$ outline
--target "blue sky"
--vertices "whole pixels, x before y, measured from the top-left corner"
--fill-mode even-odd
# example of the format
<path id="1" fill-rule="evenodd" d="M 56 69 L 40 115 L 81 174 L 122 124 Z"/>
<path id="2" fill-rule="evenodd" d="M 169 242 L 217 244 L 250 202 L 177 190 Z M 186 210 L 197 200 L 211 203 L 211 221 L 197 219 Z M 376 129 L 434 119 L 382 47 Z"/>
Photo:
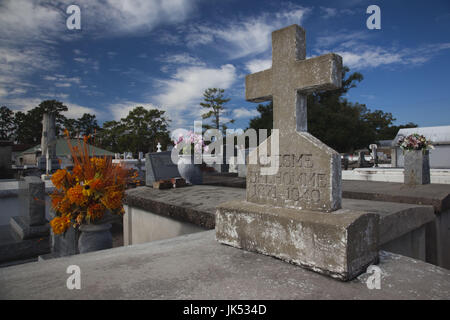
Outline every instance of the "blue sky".
<path id="1" fill-rule="evenodd" d="M 450 125 L 450 4 L 449 0 L 415 1 L 366 1 L 362 0 L 336 1 L 194 0 L 121 0 L 62 0 L 58 1 L 0 0 L 0 103 L 16 110 L 29 110 L 45 99 L 57 99 L 69 106 L 68 117 L 80 117 L 84 112 L 95 113 L 100 122 L 122 118 L 135 106 L 142 105 L 148 108 L 160 108 L 167 111 L 173 129 L 192 126 L 194 119 L 200 119 L 202 92 L 209 87 L 223 87 L 231 100 L 227 105 L 229 112 L 223 117 L 236 119 L 235 128 L 246 128 L 251 117 L 257 115 L 256 104 L 244 101 L 244 76 L 271 67 L 271 31 L 296 23 L 307 30 L 307 57 L 333 52 L 343 55 L 344 64 L 364 75 L 365 79 L 347 95 L 350 101 L 365 103 L 367 107 L 393 113 L 399 124 L 412 121 L 422 126 Z M 81 8 L 81 30 L 68 30 L 66 26 L 66 8 L 73 3 Z M 368 30 L 366 9 L 371 3 L 381 7 L 381 30 Z"/>

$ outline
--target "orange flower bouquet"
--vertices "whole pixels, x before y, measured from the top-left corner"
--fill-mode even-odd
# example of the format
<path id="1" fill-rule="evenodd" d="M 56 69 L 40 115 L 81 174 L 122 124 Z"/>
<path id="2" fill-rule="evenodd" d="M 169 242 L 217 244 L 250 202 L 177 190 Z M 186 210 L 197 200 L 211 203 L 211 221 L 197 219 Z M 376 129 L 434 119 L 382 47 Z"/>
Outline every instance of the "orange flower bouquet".
<path id="1" fill-rule="evenodd" d="M 90 155 L 87 143 L 88 137 L 84 137 L 83 141 L 83 145 L 73 146 L 68 138 L 67 139 L 74 164 L 72 172 L 66 169 L 62 169 L 58 170 L 53 174 L 51 179 L 55 187 L 55 191 L 51 195 L 52 207 L 56 214 L 55 218 L 50 223 L 52 229 L 55 234 L 64 234 L 71 224 L 75 229 L 83 224 L 87 224 L 94 223 L 102 218 L 107 211 L 113 214 L 123 215 L 124 211 L 122 201 L 127 183 L 128 175 L 128 171 L 118 165 L 113 165 L 111 159 L 105 157 L 101 158 Z"/>

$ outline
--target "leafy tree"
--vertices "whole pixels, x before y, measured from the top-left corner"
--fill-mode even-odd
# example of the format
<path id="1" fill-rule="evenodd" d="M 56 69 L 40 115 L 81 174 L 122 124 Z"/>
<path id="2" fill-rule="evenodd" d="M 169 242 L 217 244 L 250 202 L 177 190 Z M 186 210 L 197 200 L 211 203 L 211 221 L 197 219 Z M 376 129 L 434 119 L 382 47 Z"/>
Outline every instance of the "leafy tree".
<path id="1" fill-rule="evenodd" d="M 78 133 L 81 136 L 86 136 L 94 134 L 99 128 L 95 115 L 84 113 L 82 117 L 81 117 L 76 121 L 76 125 Z"/>
<path id="2" fill-rule="evenodd" d="M 78 133 L 77 129 L 78 123 L 76 119 L 66 118 L 63 122 L 63 127 L 68 131 L 69 135 L 70 138 L 74 138 L 78 137 Z"/>
<path id="3" fill-rule="evenodd" d="M 157 141 L 165 148 L 170 141 L 170 137 L 168 127 L 169 120 L 164 116 L 165 111 L 154 109 L 147 110 L 140 105 L 129 112 L 128 116 L 118 121 L 109 121 L 104 123 L 98 135 L 99 140 L 102 147 L 113 152 L 121 152 L 130 151 L 136 154 L 141 151 L 145 152 L 149 151 L 152 152 L 156 151 Z"/>
<path id="4" fill-rule="evenodd" d="M 56 135 L 59 135 L 62 131 L 66 118 L 60 113 L 68 110 L 68 108 L 61 102 L 54 100 L 47 100 L 42 102 L 36 107 L 30 110 L 26 113 L 20 112 L 16 112 L 14 120 L 16 127 L 15 135 L 17 143 L 23 143 L 34 144 L 39 143 L 42 135 L 42 121 L 44 113 L 55 113 L 56 123 Z"/>
<path id="5" fill-rule="evenodd" d="M 203 126 L 206 128 L 214 128 L 225 132 L 227 128 L 227 123 L 234 123 L 234 120 L 230 120 L 229 122 L 225 123 L 221 123 L 220 118 L 225 112 L 224 104 L 230 101 L 230 99 L 224 97 L 224 89 L 216 88 L 209 88 L 204 91 L 204 101 L 199 104 L 204 108 L 209 110 L 205 113 L 201 115 L 203 119 L 212 119 L 212 126 L 207 124 Z"/>
<path id="6" fill-rule="evenodd" d="M 7 107 L 3 105 L 0 109 L 0 140 L 9 140 L 13 136 L 15 127 L 14 118 L 14 112 Z"/>

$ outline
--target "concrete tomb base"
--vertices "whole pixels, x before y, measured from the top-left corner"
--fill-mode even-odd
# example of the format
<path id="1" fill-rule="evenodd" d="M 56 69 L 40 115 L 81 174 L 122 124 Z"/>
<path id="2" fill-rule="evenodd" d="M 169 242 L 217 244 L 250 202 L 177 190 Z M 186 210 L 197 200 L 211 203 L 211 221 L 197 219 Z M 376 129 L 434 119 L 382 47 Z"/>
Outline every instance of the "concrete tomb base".
<path id="1" fill-rule="evenodd" d="M 222 204 L 218 207 L 216 219 L 216 237 L 219 242 L 246 250 L 273 256 L 286 261 L 344 281 L 350 280 L 362 273 L 370 265 L 378 262 L 378 234 L 379 218 L 377 214 L 342 209 L 331 213 L 320 213 L 312 211 L 281 208 L 255 204 L 243 201 L 236 201 Z"/>

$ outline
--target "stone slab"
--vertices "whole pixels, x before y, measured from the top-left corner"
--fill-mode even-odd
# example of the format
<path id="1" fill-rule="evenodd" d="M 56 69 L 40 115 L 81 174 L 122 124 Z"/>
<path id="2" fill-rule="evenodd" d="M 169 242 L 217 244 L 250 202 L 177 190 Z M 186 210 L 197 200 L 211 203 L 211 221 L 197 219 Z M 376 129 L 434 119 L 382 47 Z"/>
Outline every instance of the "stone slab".
<path id="1" fill-rule="evenodd" d="M 42 225 L 34 226 L 30 226 L 30 224 L 27 217 L 21 216 L 10 217 L 10 223 L 11 227 L 14 231 L 22 240 L 27 239 L 43 237 L 48 237 L 50 233 L 50 225 L 47 223 Z"/>
<path id="2" fill-rule="evenodd" d="M 232 201 L 245 201 L 245 189 L 224 187 L 198 185 L 184 188 L 165 190 L 159 190 L 147 187 L 140 187 L 126 191 L 125 203 L 130 206 L 177 220 L 188 222 L 209 229 L 214 229 L 216 208 L 221 203 Z M 400 203 L 350 199 L 343 199 L 343 209 L 374 213 L 380 215 L 380 244 L 386 243 L 395 238 L 418 228 L 434 219 L 432 206 L 425 206 Z"/>
<path id="3" fill-rule="evenodd" d="M 32 258 L 35 258 L 41 254 L 45 254 L 50 252 L 50 240 L 48 236 L 30 239 L 23 240 L 18 237 L 12 229 L 10 225 L 4 225 L 0 227 L 0 262 L 3 263 Z"/>
<path id="4" fill-rule="evenodd" d="M 155 189 L 148 187 L 140 187 L 127 190 L 124 203 L 131 207 L 139 208 L 155 214 L 161 215 L 181 221 L 188 222 L 207 229 L 213 229 L 215 225 L 215 216 L 216 206 L 221 202 L 234 200 L 245 196 L 245 190 L 234 188 L 198 185 L 188 187 L 163 190 Z"/>
<path id="5" fill-rule="evenodd" d="M 434 207 L 435 213 L 439 214 L 444 211 L 450 209 L 450 186 L 445 184 L 434 184 L 410 186 L 400 183 L 369 181 L 365 181 L 343 180 L 343 197 L 348 198 L 369 200 L 393 202 L 406 203 L 424 205 L 430 205 Z"/>
<path id="6" fill-rule="evenodd" d="M 342 209 L 328 214 L 305 210 L 300 210 L 260 205 L 244 201 L 235 201 L 222 204 L 217 208 L 216 223 L 216 239 L 221 243 L 242 249 L 276 257 L 280 259 L 344 281 L 350 280 L 362 273 L 369 265 L 377 263 L 378 259 L 379 216 L 372 213 Z"/>
<path id="7" fill-rule="evenodd" d="M 146 177 L 145 182 L 147 186 L 152 186 L 153 182 L 160 180 L 168 180 L 172 178 L 181 177 L 178 171 L 177 164 L 174 164 L 171 159 L 171 151 L 165 152 L 147 153 L 146 156 L 145 166 L 146 170 Z"/>
<path id="8" fill-rule="evenodd" d="M 20 211 L 20 215 L 27 217 L 29 222 L 30 226 L 36 226 L 45 224 L 47 222 L 45 218 L 45 184 L 40 178 L 33 176 L 27 176 L 19 180 L 19 195 Z"/>
<path id="9" fill-rule="evenodd" d="M 429 152 L 427 151 L 424 155 L 422 151 L 413 150 L 415 151 L 406 151 L 404 155 L 404 183 L 410 185 L 421 185 L 430 183 L 430 167 Z"/>
<path id="10" fill-rule="evenodd" d="M 450 271 L 423 262 L 380 251 L 381 286 L 379 290 L 369 290 L 365 282 L 370 274 L 365 273 L 350 282 L 341 282 L 270 257 L 245 251 L 222 245 L 215 241 L 214 230 L 161 241 L 106 250 L 98 252 L 32 263 L 0 269 L 0 299 L 46 299 L 50 300 L 93 299 L 193 299 L 215 300 L 220 299 L 287 299 L 372 299 L 376 300 L 393 299 L 415 300 L 422 299 L 450 299 Z M 78 265 L 82 271 L 81 290 L 67 290 L 66 283 L 68 275 L 66 271 L 69 265 Z"/>
<path id="11" fill-rule="evenodd" d="M 339 154 L 308 133 L 304 132 L 294 132 L 285 134 L 279 141 L 279 153 L 272 155 L 273 159 L 272 166 L 277 167 L 276 172 L 269 174 L 265 174 L 261 171 L 268 168 L 260 164 L 251 164 L 251 158 L 258 159 L 257 153 L 263 150 L 271 150 L 272 139 L 267 139 L 255 150 L 250 153 L 249 158 L 250 162 L 247 167 L 247 194 L 246 198 L 248 202 L 291 208 L 329 212 L 341 208 L 341 172 Z"/>
<path id="12" fill-rule="evenodd" d="M 450 185 L 446 184 L 435 184 L 412 186 L 406 186 L 402 183 L 393 182 L 371 181 L 342 180 L 342 192 L 343 198 L 379 201 L 405 203 L 421 205 L 429 205 L 433 206 L 437 214 L 450 209 Z M 214 177 L 213 184 L 219 186 L 232 186 L 238 188 L 245 188 L 246 180 L 245 178 L 223 175 Z"/>

